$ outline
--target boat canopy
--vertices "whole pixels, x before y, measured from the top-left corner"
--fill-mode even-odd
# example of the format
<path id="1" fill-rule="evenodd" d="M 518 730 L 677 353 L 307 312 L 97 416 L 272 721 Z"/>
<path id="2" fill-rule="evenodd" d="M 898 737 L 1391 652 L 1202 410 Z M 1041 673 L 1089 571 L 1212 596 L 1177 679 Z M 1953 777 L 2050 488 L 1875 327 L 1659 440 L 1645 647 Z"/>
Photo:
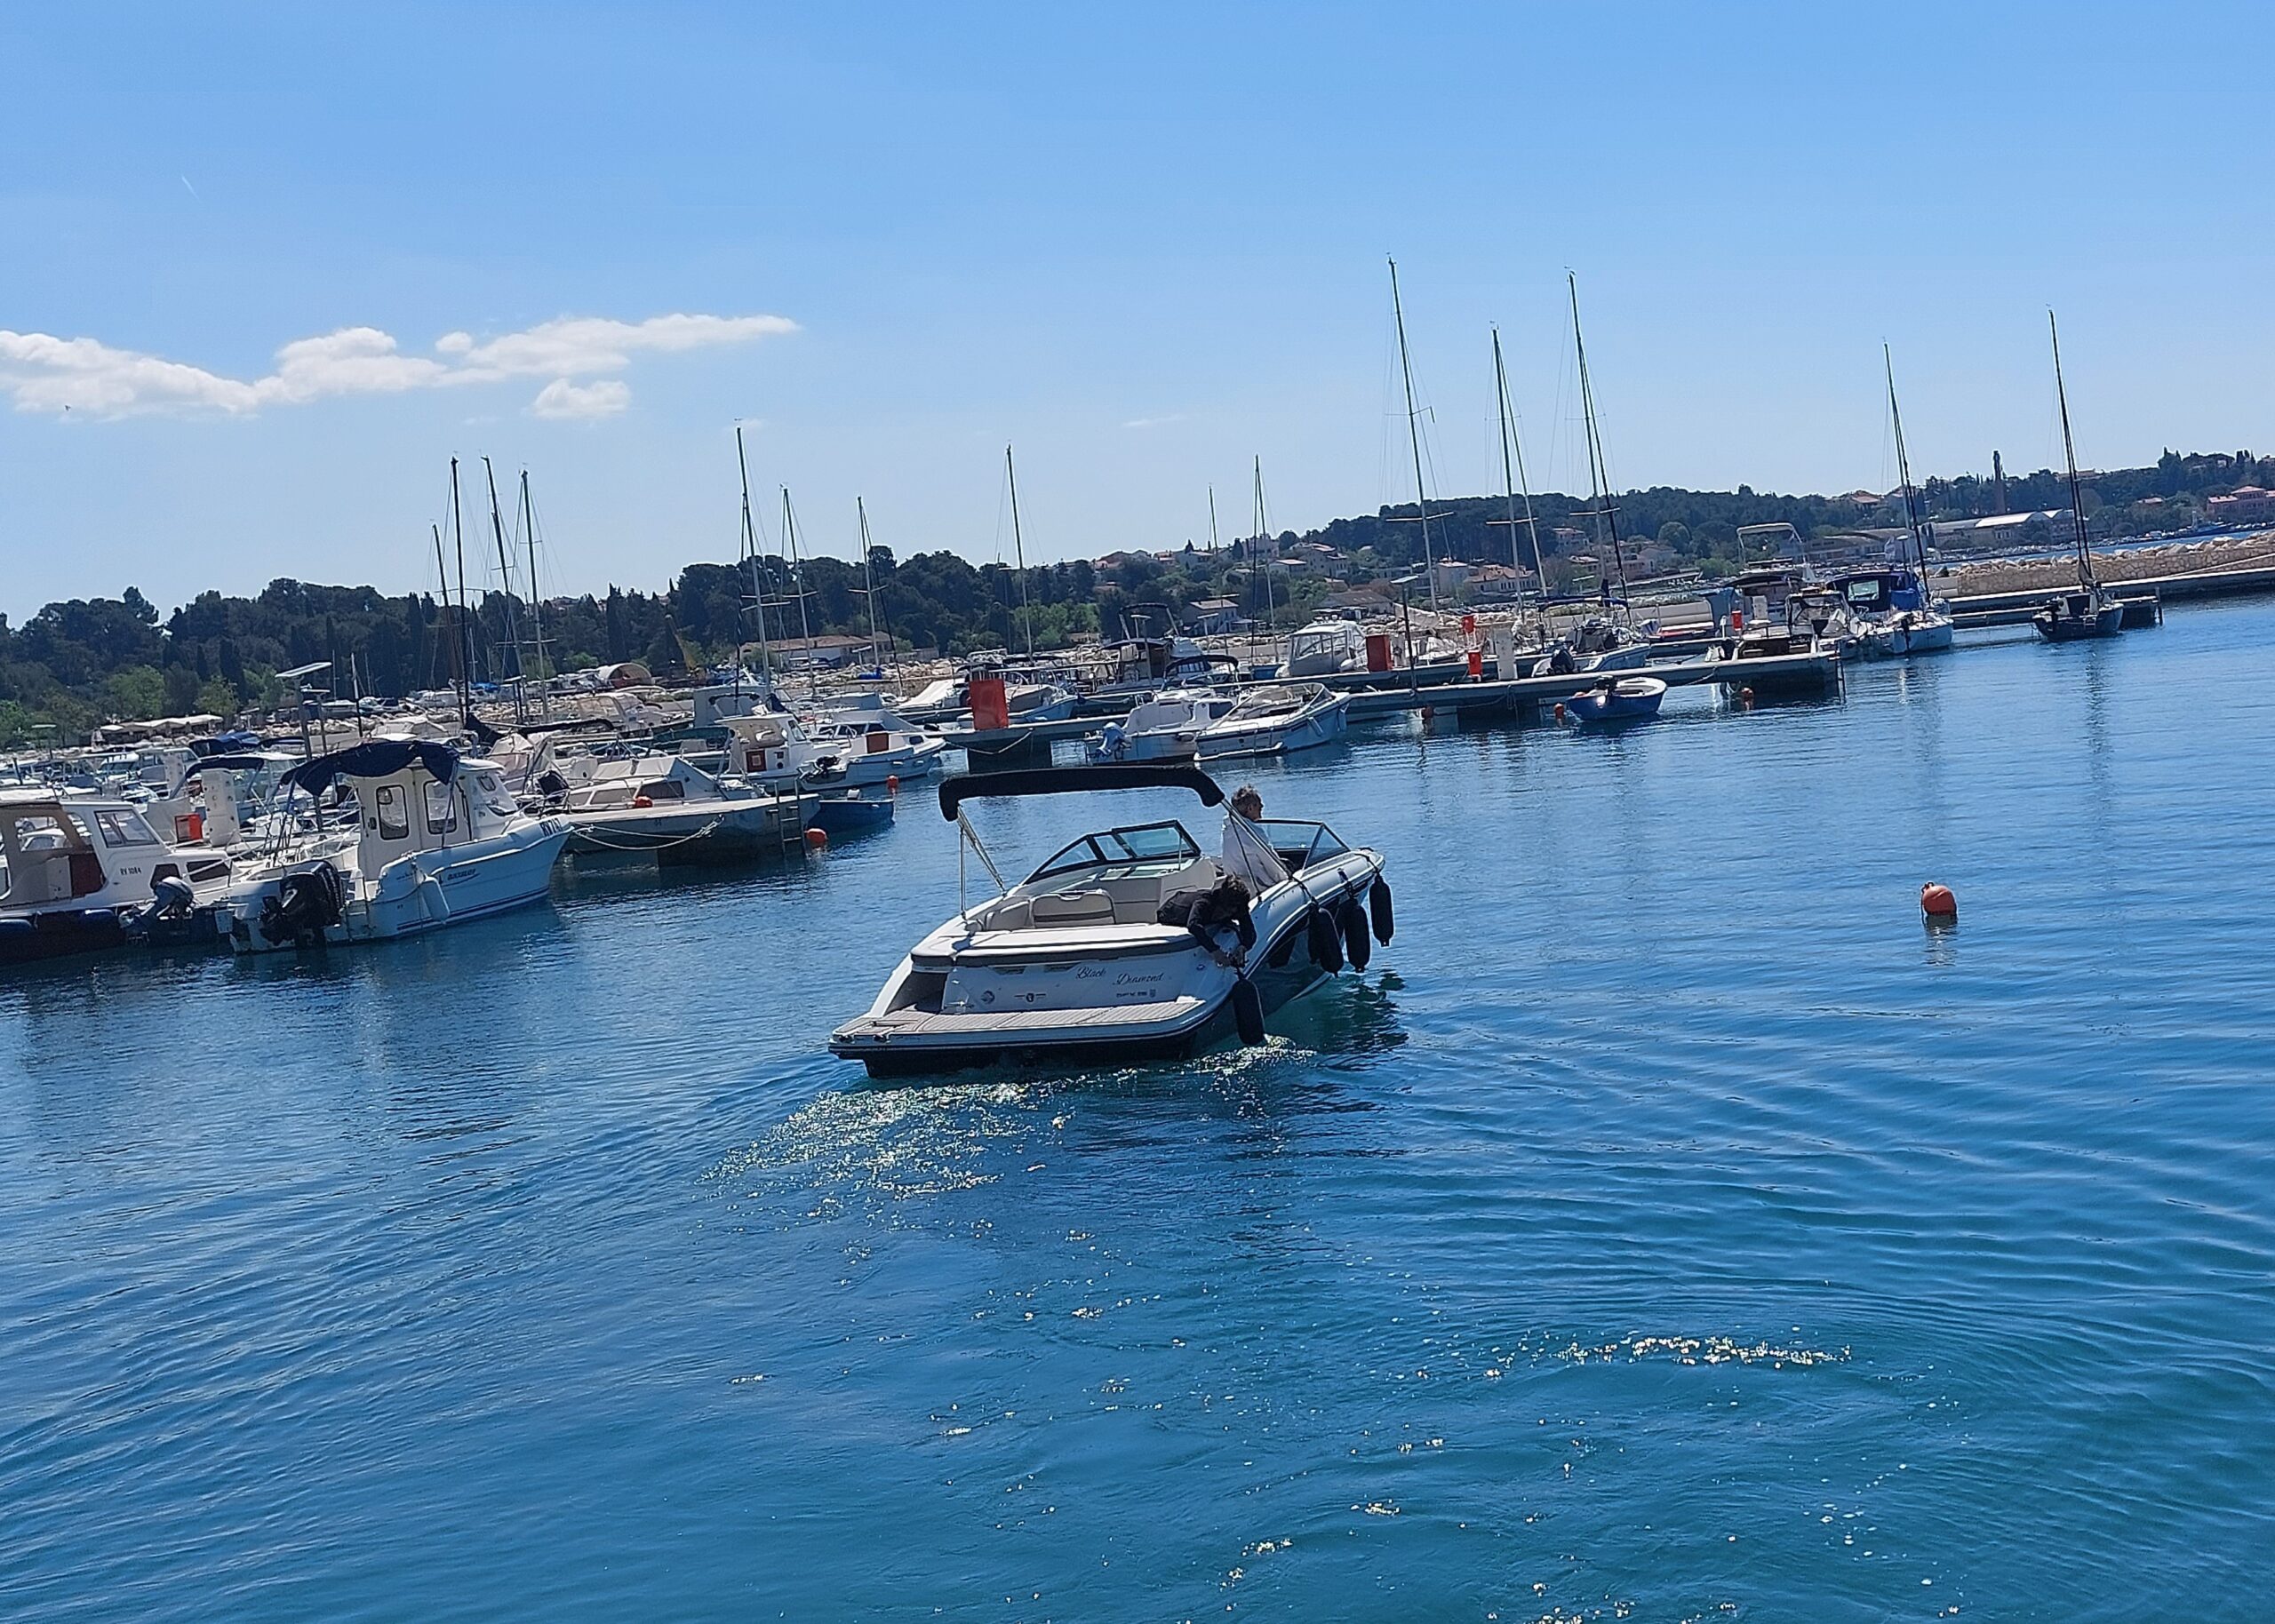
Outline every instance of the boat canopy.
<path id="1" fill-rule="evenodd" d="M 281 783 L 286 790 L 297 786 L 315 793 L 327 787 L 335 777 L 373 778 L 391 776 L 415 761 L 439 780 L 447 782 L 453 776 L 459 761 L 458 751 L 449 744 L 429 740 L 382 738 L 369 741 L 306 761 L 283 776 Z"/>
<path id="2" fill-rule="evenodd" d="M 953 821 L 964 800 L 1019 797 L 1096 791 L 1153 788 L 1191 789 L 1207 807 L 1223 804 L 1225 793 L 1209 775 L 1189 764 L 1139 762 L 960 775 L 945 779 L 938 787 L 943 816 Z"/>

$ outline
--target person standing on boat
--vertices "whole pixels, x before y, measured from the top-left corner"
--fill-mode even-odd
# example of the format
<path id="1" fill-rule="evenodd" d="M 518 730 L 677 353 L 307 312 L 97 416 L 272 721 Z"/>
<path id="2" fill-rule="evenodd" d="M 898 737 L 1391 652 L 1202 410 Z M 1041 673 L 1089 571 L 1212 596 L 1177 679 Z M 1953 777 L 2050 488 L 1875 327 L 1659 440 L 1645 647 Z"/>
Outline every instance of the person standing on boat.
<path id="1" fill-rule="evenodd" d="M 1252 896 L 1259 895 L 1289 877 L 1266 834 L 1256 826 L 1265 812 L 1262 798 L 1253 785 L 1242 785 L 1234 792 L 1225 817 L 1221 863 L 1224 872 L 1242 880 Z"/>

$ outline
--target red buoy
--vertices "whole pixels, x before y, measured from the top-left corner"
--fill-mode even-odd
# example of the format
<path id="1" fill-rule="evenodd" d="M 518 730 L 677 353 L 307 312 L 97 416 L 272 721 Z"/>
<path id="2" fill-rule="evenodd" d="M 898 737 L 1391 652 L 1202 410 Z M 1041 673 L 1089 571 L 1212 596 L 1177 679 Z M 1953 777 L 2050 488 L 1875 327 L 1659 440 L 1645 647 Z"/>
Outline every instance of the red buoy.
<path id="1" fill-rule="evenodd" d="M 1566 709 L 1564 704 L 1560 701 L 1553 705 L 1553 714 L 1555 719 L 1560 721 L 1564 720 L 1566 714 Z"/>
<path id="2" fill-rule="evenodd" d="M 1920 907 L 1924 915 L 1932 919 L 1955 919 L 1958 912 L 1956 896 L 1950 888 L 1940 884 L 1929 883 L 1922 886 L 1920 896 Z"/>
<path id="3" fill-rule="evenodd" d="M 825 848 L 828 843 L 828 836 L 823 829 L 817 827 L 805 829 L 804 835 L 805 843 L 810 849 L 818 850 Z"/>
<path id="4" fill-rule="evenodd" d="M 885 782 L 889 795 L 897 796 L 899 786 L 899 780 L 897 775 L 889 775 Z"/>

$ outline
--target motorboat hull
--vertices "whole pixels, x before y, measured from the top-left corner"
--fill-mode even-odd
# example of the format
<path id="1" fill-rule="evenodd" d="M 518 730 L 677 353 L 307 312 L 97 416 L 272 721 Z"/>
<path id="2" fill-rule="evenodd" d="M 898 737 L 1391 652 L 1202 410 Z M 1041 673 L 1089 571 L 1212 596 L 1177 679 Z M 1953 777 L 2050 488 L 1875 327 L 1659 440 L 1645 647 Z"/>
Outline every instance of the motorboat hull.
<path id="1" fill-rule="evenodd" d="M 72 909 L 35 911 L 0 917 L 0 966 L 14 966 L 115 949 L 130 940 L 116 910 L 109 908 Z"/>
<path id="2" fill-rule="evenodd" d="M 1666 691 L 1666 683 L 1654 679 L 1627 679 L 1608 689 L 1592 689 L 1577 694 L 1564 702 L 1567 713 L 1582 724 L 1605 725 L 1645 720 L 1657 717 Z"/>
<path id="3" fill-rule="evenodd" d="M 834 1055 L 863 1062 L 872 1078 L 912 1077 L 996 1066 L 1059 1069 L 1180 1059 L 1211 1048 L 1234 1034 L 1237 1023 L 1232 1003 L 1239 977 L 1193 946 L 1166 944 L 1128 954 L 1085 957 L 1079 948 L 1043 948 L 1003 965 L 982 997 L 1002 999 L 985 1010 L 916 1011 L 887 1008 L 911 975 L 938 974 L 954 960 L 930 959 L 922 947 L 903 961 L 871 1013 L 838 1029 L 829 1043 Z M 1256 904 L 1257 943 L 1245 958 L 1246 973 L 1266 1017 L 1330 977 L 1309 955 L 1305 938 L 1315 906 L 1335 913 L 1347 898 L 1363 898 L 1382 872 L 1381 858 L 1370 851 L 1351 850 L 1304 873 L 1301 885 L 1277 886 Z M 1130 1002 L 1068 1002 L 1068 998 L 1097 999 L 1100 989 L 1117 989 Z"/>
<path id="4" fill-rule="evenodd" d="M 1339 697 L 1290 720 L 1265 720 L 1250 726 L 1217 724 L 1201 734 L 1197 742 L 1197 757 L 1203 761 L 1235 757 L 1291 753 L 1331 744 L 1344 737 L 1347 728 L 1348 697 Z"/>
<path id="5" fill-rule="evenodd" d="M 892 799 L 852 793 L 820 796 L 810 824 L 832 837 L 859 834 L 890 826 L 895 820 L 896 804 Z"/>
<path id="6" fill-rule="evenodd" d="M 277 935 L 263 928 L 264 904 L 280 896 L 286 877 L 329 862 L 336 869 L 352 857 L 320 858 L 266 874 L 230 895 L 227 935 L 234 951 L 247 953 L 291 951 L 299 947 L 395 939 L 501 913 L 544 900 L 549 894 L 549 871 L 571 834 L 567 824 L 548 817 L 500 836 L 404 856 L 388 864 L 372 882 L 347 875 L 345 883 L 350 893 L 338 917 L 311 929 Z"/>
<path id="7" fill-rule="evenodd" d="M 572 828 L 565 849 L 572 857 L 651 856 L 665 864 L 728 863 L 775 856 L 796 848 L 820 799 L 811 794 L 751 797 L 656 808 L 621 808 L 564 815 Z"/>

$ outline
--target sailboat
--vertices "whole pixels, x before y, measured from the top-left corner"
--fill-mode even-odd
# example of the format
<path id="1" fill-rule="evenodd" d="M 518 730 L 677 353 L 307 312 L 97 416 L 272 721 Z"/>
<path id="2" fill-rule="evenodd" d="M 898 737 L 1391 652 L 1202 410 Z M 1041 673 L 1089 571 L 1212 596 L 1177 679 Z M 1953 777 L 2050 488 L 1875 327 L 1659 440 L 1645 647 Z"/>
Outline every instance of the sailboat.
<path id="1" fill-rule="evenodd" d="M 2032 616 L 2032 627 L 2045 641 L 2059 642 L 2111 636 L 2123 630 L 2124 606 L 2100 584 L 2095 571 L 2066 403 L 2055 314 L 2049 308 L 2048 316 L 2071 503 L 2077 556 L 2078 588 L 2053 597 Z"/>
<path id="2" fill-rule="evenodd" d="M 1835 600 L 1833 633 L 1853 654 L 1865 658 L 1902 657 L 1952 648 L 1955 624 L 1945 606 L 1939 606 L 1929 595 L 1925 527 L 1920 498 L 1910 480 L 1907 452 L 1893 378 L 1891 354 L 1884 344 L 1884 361 L 1900 482 L 1904 500 L 1912 556 L 1888 569 L 1853 571 L 1835 577 L 1827 585 Z"/>

